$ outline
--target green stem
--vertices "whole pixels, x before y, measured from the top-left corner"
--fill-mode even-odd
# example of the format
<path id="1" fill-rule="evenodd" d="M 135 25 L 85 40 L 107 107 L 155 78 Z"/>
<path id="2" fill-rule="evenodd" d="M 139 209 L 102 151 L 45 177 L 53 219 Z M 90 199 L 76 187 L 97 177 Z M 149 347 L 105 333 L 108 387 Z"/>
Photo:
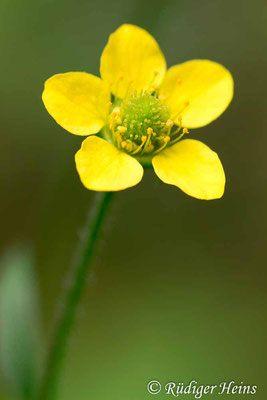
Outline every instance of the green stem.
<path id="1" fill-rule="evenodd" d="M 57 398 L 57 391 L 61 373 L 61 368 L 64 360 L 69 337 L 73 327 L 78 304 L 89 273 L 92 269 L 92 262 L 97 240 L 102 223 L 107 212 L 108 207 L 113 193 L 108 192 L 106 193 L 97 193 L 93 210 L 85 227 L 84 240 L 81 244 L 78 252 L 78 256 L 74 271 L 72 271 L 72 277 L 70 285 L 64 294 L 63 303 L 51 347 L 39 397 L 39 400 L 53 400 Z"/>

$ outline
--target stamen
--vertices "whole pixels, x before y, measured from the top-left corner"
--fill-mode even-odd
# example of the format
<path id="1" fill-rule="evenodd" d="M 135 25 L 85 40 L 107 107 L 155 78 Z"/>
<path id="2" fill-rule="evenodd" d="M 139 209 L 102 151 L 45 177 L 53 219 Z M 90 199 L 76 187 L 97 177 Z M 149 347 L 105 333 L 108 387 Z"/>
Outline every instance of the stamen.
<path id="1" fill-rule="evenodd" d="M 134 81 L 135 80 L 130 80 L 126 91 L 125 98 L 127 100 L 130 93 L 130 87 L 133 85 Z"/>
<path id="2" fill-rule="evenodd" d="M 115 107 L 112 111 L 110 115 L 110 123 L 109 125 L 111 130 L 114 131 L 115 125 L 117 124 L 121 124 L 122 121 L 121 120 L 119 116 L 120 112 L 120 108 L 119 107 Z"/>
<path id="3" fill-rule="evenodd" d="M 150 143 L 146 148 L 145 151 L 142 152 L 146 153 L 150 153 L 154 151 L 154 145 Z"/>
<path id="4" fill-rule="evenodd" d="M 158 149 L 153 153 L 156 154 L 162 151 L 167 145 L 170 141 L 170 137 L 168 136 L 167 136 L 163 139 L 164 143 L 159 149 Z"/>
<path id="5" fill-rule="evenodd" d="M 115 123 L 117 124 L 121 124 L 122 122 L 121 118 L 118 116 L 117 115 L 114 119 Z"/>
<path id="6" fill-rule="evenodd" d="M 156 91 L 156 86 L 158 89 L 158 86 L 156 85 L 154 85 L 154 83 L 156 79 L 159 74 L 159 71 L 155 70 L 153 72 L 153 76 L 149 84 L 148 89 L 152 90 L 151 89 L 153 90 L 151 91 Z"/>
<path id="7" fill-rule="evenodd" d="M 181 125 L 182 119 L 182 118 L 180 115 L 178 118 L 179 123 L 176 130 L 170 133 L 172 137 L 179 133 L 182 128 L 182 123 Z"/>
<path id="8" fill-rule="evenodd" d="M 159 96 L 160 86 L 156 85 L 152 85 L 152 87 L 154 91 L 153 97 L 158 97 Z"/>
<path id="9" fill-rule="evenodd" d="M 185 134 L 189 134 L 189 132 L 187 128 L 183 128 L 183 130 L 179 137 L 178 137 L 170 142 L 170 145 L 172 145 L 180 140 Z"/>
<path id="10" fill-rule="evenodd" d="M 121 147 L 125 150 L 129 152 L 130 152 L 134 149 L 132 148 L 136 145 L 130 140 L 125 140 L 127 141 L 122 141 L 121 143 Z"/>
<path id="11" fill-rule="evenodd" d="M 175 119 L 179 117 L 179 119 L 182 118 L 181 114 L 186 108 L 187 107 L 189 106 L 190 102 L 188 101 L 186 101 L 183 106 L 182 109 L 180 109 L 178 113 L 175 115 L 173 119 L 175 120 Z"/>
<path id="12" fill-rule="evenodd" d="M 117 129 L 119 133 L 123 133 L 127 132 L 127 128 L 123 126 L 117 126 Z"/>
<path id="13" fill-rule="evenodd" d="M 170 119 L 169 118 L 166 122 L 166 126 L 172 128 L 174 124 L 174 122 Z"/>
<path id="14" fill-rule="evenodd" d="M 120 114 L 120 107 L 115 107 L 112 111 L 111 116 L 115 116 Z"/>
<path id="15" fill-rule="evenodd" d="M 142 148 L 146 140 L 146 136 L 142 136 L 141 139 L 142 142 L 138 148 L 137 146 L 137 148 L 133 153 L 132 151 L 132 155 L 137 154 Z"/>
<path id="16" fill-rule="evenodd" d="M 146 138 L 146 142 L 142 151 L 142 152 L 146 152 L 145 151 L 150 143 L 151 137 L 152 133 L 153 135 L 153 130 L 150 126 L 147 130 L 147 132 L 148 136 Z"/>
<path id="17" fill-rule="evenodd" d="M 121 147 L 122 140 L 122 136 L 119 134 L 117 134 L 115 140 L 117 144 L 118 147 Z"/>
<path id="18" fill-rule="evenodd" d="M 164 139 L 164 142 L 167 143 L 170 141 L 170 137 L 168 136 L 167 135 Z"/>

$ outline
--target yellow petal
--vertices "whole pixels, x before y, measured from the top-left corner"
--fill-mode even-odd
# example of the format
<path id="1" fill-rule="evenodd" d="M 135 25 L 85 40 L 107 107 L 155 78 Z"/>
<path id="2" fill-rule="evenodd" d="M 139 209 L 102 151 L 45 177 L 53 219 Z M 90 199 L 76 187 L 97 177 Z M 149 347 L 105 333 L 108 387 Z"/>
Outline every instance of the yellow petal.
<path id="1" fill-rule="evenodd" d="M 222 197 L 225 185 L 225 176 L 223 168 L 217 154 L 204 144 L 199 141 L 188 139 L 179 142 L 163 151 L 153 158 L 152 162 L 155 172 L 160 179 L 165 183 L 177 186 L 187 194 L 200 199 L 210 200 Z"/>
<path id="2" fill-rule="evenodd" d="M 135 185 L 141 181 L 143 174 L 143 168 L 137 160 L 125 153 L 120 151 L 114 146 L 103 139 L 95 136 L 92 136 L 87 138 L 83 141 L 81 149 L 75 154 L 76 167 L 83 185 L 88 189 L 98 191 L 119 191 Z"/>
<path id="3" fill-rule="evenodd" d="M 166 70 L 166 64 L 165 59 L 156 41 L 148 32 L 143 29 L 133 25 L 124 24 L 117 29 L 114 33 L 110 35 L 109 40 L 102 53 L 100 70 L 102 78 L 111 85 L 112 93 L 123 99 L 127 93 L 134 90 L 139 91 L 143 89 L 148 89 L 155 85 L 159 85 L 161 82 Z"/>
<path id="4" fill-rule="evenodd" d="M 195 128 L 205 126 L 221 115 L 228 106 L 233 96 L 233 79 L 230 73 L 226 68 L 219 64 L 208 60 L 192 60 L 172 67 L 168 70 L 162 84 L 160 94 L 170 108 L 172 113 L 172 117 L 178 123 L 177 117 L 182 115 L 182 126 L 189 128 Z"/>
<path id="5" fill-rule="evenodd" d="M 88 135 L 96 133 L 105 125 L 108 113 L 108 109 L 110 98 L 110 91 L 108 86 L 98 77 L 82 72 L 68 72 L 70 73 L 58 74 L 53 76 L 46 81 L 44 91 L 42 97 L 44 103 L 47 110 L 56 121 L 60 125 L 68 131 L 76 135 Z"/>

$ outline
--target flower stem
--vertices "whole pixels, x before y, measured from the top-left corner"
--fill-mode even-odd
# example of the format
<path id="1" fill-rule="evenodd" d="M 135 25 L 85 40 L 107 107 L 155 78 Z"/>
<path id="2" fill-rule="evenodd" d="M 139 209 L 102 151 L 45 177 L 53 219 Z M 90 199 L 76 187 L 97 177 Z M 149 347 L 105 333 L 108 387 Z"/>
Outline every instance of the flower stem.
<path id="1" fill-rule="evenodd" d="M 60 380 L 61 370 L 65 356 L 68 342 L 74 323 L 78 304 L 89 273 L 92 269 L 92 261 L 96 244 L 103 221 L 108 209 L 108 206 L 112 197 L 112 193 L 108 192 L 104 193 L 97 193 L 94 205 L 88 221 L 85 226 L 84 239 L 81 243 L 78 252 L 74 270 L 71 271 L 72 274 L 69 287 L 68 286 L 64 295 L 59 317 L 57 323 L 54 336 L 48 358 L 39 396 L 39 400 L 55 400 L 57 396 L 58 385 Z"/>

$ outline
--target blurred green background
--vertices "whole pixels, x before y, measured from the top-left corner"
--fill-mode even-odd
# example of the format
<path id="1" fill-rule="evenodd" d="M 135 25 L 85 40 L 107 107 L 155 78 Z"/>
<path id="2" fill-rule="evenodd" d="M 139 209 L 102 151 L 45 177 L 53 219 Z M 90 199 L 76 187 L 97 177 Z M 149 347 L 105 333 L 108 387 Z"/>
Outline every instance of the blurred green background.
<path id="1" fill-rule="evenodd" d="M 267 302 L 266 243 L 267 220 L 266 215 L 266 152 L 267 146 L 266 123 L 267 4 L 265 0 L 121 0 L 117 1 L 99 0 L 0 0 L 0 108 L 1 156 L 0 165 L 1 205 L 1 251 L 14 242 L 29 243 L 34 248 L 40 292 L 44 337 L 48 340 L 51 332 L 54 312 L 61 290 L 66 284 L 64 277 L 93 197 L 80 183 L 74 167 L 74 155 L 83 139 L 66 132 L 51 119 L 40 100 L 44 81 L 56 72 L 85 71 L 98 74 L 100 55 L 110 33 L 123 23 L 134 23 L 150 31 L 158 41 L 166 57 L 168 66 L 195 58 L 206 58 L 222 63 L 232 72 L 235 82 L 235 98 L 222 117 L 208 126 L 191 132 L 191 137 L 202 140 L 218 153 L 226 171 L 227 181 L 226 192 L 222 200 L 207 202 L 190 198 L 177 189 L 160 183 L 152 172 L 146 172 L 144 180 L 136 187 L 116 194 L 109 219 L 99 249 L 94 271 L 87 285 L 69 348 L 60 391 L 60 399 L 137 400 L 152 398 L 146 391 L 147 382 L 157 378 L 162 384 L 172 381 L 188 383 L 192 379 L 208 384 L 231 380 L 260 386 L 254 399 L 263 400 L 267 395 L 266 372 L 266 306 Z M 153 398 L 162 399 L 167 395 L 161 394 Z"/>

